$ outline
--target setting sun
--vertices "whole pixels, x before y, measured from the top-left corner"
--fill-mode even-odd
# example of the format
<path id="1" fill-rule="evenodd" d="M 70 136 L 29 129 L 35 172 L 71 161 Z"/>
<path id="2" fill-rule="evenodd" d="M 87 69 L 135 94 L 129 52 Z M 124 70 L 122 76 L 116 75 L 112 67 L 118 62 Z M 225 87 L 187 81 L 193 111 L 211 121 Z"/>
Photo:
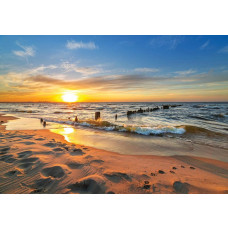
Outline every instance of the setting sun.
<path id="1" fill-rule="evenodd" d="M 62 96 L 62 100 L 65 102 L 76 102 L 78 100 L 78 96 L 72 93 L 67 93 L 63 95 Z"/>

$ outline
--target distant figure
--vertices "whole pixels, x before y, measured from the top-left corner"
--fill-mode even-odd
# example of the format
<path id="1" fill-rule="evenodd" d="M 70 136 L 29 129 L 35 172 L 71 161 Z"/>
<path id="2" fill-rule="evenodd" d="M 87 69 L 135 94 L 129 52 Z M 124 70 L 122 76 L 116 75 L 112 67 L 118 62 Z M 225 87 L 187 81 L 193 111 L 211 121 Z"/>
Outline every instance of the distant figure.
<path id="1" fill-rule="evenodd" d="M 46 127 L 46 121 L 43 121 L 43 127 Z"/>
<path id="2" fill-rule="evenodd" d="M 116 121 L 118 117 L 116 113 L 115 118 Z"/>
<path id="3" fill-rule="evenodd" d="M 43 123 L 43 119 L 41 117 L 40 122 Z"/>
<path id="4" fill-rule="evenodd" d="M 75 120 L 75 122 L 78 122 L 78 119 L 76 115 Z"/>

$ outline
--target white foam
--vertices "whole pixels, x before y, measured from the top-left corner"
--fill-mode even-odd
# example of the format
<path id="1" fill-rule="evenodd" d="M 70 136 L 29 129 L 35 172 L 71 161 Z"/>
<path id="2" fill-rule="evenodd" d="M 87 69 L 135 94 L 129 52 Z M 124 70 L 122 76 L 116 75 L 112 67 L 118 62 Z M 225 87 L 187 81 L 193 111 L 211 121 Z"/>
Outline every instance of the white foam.
<path id="1" fill-rule="evenodd" d="M 136 127 L 134 131 L 139 134 L 146 135 L 156 135 L 168 133 L 177 134 L 181 134 L 185 133 L 185 129 L 184 128 L 168 127 Z"/>

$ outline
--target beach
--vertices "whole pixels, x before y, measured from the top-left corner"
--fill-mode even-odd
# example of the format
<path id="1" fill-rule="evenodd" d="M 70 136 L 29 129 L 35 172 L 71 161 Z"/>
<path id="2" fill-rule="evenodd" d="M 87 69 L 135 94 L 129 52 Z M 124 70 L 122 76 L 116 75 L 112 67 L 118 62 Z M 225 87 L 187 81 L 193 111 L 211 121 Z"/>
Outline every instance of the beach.
<path id="1" fill-rule="evenodd" d="M 224 194 L 228 193 L 228 163 L 220 160 L 193 156 L 175 155 L 171 156 L 137 155 L 122 154 L 107 150 L 99 149 L 83 144 L 69 142 L 63 135 L 55 133 L 48 129 L 30 130 L 6 130 L 5 126 L 6 122 L 14 119 L 16 117 L 0 115 L 0 189 L 0 193 L 6 194 L 19 193 L 27 194 L 32 193 L 42 193 L 46 194 L 53 193 L 90 193 L 141 194 L 179 194 L 183 193 L 198 194 Z M 218 152 L 223 149 L 217 148 Z"/>

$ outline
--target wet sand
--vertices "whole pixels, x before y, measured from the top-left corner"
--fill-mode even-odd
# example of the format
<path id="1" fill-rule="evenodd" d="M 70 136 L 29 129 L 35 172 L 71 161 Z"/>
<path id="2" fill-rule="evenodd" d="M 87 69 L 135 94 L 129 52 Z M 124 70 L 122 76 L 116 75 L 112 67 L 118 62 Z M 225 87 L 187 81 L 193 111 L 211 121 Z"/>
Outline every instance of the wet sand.
<path id="1" fill-rule="evenodd" d="M 0 189 L 0 193 L 113 193 L 136 194 L 153 193 L 153 194 L 162 193 L 228 193 L 228 163 L 212 159 L 190 156 L 179 156 L 129 155 L 121 154 L 95 148 L 84 145 L 76 144 L 67 142 L 63 136 L 47 130 L 6 130 L 1 121 L 6 121 L 14 119 L 14 117 L 4 116 L 0 115 Z"/>

